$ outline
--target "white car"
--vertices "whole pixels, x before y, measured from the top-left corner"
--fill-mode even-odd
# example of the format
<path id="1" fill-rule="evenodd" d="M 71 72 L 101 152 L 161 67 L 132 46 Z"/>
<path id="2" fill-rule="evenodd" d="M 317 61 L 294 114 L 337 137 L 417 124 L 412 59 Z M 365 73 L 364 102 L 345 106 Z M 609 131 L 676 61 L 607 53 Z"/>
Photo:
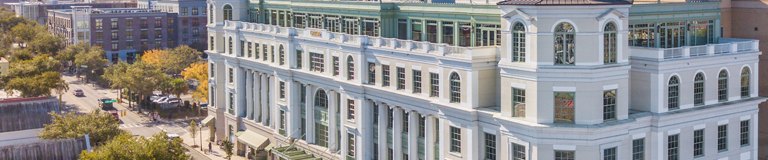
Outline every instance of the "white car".
<path id="1" fill-rule="evenodd" d="M 160 103 L 167 100 L 168 99 L 170 98 L 168 97 L 163 97 L 159 98 L 153 101 L 153 102 L 158 103 Z"/>

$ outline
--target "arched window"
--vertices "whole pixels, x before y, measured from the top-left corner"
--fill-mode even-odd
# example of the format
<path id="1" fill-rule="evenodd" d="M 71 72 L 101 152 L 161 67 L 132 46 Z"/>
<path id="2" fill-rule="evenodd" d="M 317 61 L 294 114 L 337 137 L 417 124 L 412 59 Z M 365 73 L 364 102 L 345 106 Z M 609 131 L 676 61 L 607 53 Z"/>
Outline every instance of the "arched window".
<path id="1" fill-rule="evenodd" d="M 209 18 L 208 22 L 210 23 L 214 23 L 214 7 L 215 6 L 211 5 L 209 7 L 209 15 L 208 13 Z"/>
<path id="2" fill-rule="evenodd" d="M 228 37 L 228 53 L 231 54 L 234 52 L 233 49 L 233 41 L 232 37 Z"/>
<path id="3" fill-rule="evenodd" d="M 285 61 L 285 50 L 283 45 L 281 44 L 279 47 L 279 65 L 284 65 Z"/>
<path id="4" fill-rule="evenodd" d="M 728 81 L 728 74 L 725 70 L 721 70 L 719 74 L 718 75 L 718 101 L 720 102 L 724 102 L 728 100 L 728 85 L 727 87 Z"/>
<path id="5" fill-rule="evenodd" d="M 564 22 L 557 25 L 555 29 L 554 40 L 554 46 L 555 52 L 554 61 L 556 65 L 575 65 L 575 30 L 573 25 L 569 23 Z"/>
<path id="6" fill-rule="evenodd" d="M 352 56 L 348 56 L 347 61 L 347 70 L 348 80 L 350 80 L 354 79 L 355 76 L 354 71 L 355 70 L 354 67 L 354 61 Z"/>
<path id="7" fill-rule="evenodd" d="M 604 31 L 604 60 L 604 64 L 613 64 L 617 63 L 617 29 L 615 23 L 611 22 L 610 22 L 605 26 Z"/>
<path id="8" fill-rule="evenodd" d="M 320 145 L 318 146 L 328 147 L 328 128 L 329 124 L 328 115 L 328 98 L 326 92 L 323 90 L 318 90 L 316 94 L 314 99 L 315 121 L 315 144 Z"/>
<path id="9" fill-rule="evenodd" d="M 704 86 L 705 82 L 705 78 L 703 73 L 698 73 L 695 75 L 694 82 L 694 104 L 695 106 L 699 106 L 704 105 L 704 93 L 705 91 Z"/>
<path id="10" fill-rule="evenodd" d="M 673 76 L 669 81 L 668 86 L 668 110 L 674 110 L 679 109 L 679 79 L 677 76 Z"/>
<path id="11" fill-rule="evenodd" d="M 750 72 L 749 68 L 745 67 L 744 67 L 741 72 L 741 97 L 744 98 L 750 97 Z"/>
<path id="12" fill-rule="evenodd" d="M 512 61 L 515 62 L 525 62 L 525 42 L 526 44 L 525 35 L 525 28 L 523 24 L 519 22 L 515 23 L 512 29 Z"/>
<path id="13" fill-rule="evenodd" d="M 461 84 L 459 75 L 455 72 L 452 72 L 450 76 L 450 102 L 453 103 L 457 103 L 461 102 L 461 95 L 460 88 Z"/>
<path id="14" fill-rule="evenodd" d="M 232 20 L 233 15 L 232 10 L 232 9 L 231 5 L 228 5 L 228 4 L 223 7 L 223 16 L 224 20 Z"/>

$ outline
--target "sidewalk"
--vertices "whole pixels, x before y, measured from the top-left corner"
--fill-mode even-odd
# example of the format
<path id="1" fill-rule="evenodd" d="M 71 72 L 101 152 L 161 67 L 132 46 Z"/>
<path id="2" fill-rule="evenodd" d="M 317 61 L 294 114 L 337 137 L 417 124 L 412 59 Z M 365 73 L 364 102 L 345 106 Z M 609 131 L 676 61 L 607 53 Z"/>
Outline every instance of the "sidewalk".
<path id="1" fill-rule="evenodd" d="M 202 154 L 206 156 L 212 160 L 226 160 L 226 153 L 219 146 L 214 143 L 216 142 L 210 142 L 212 146 L 212 152 L 208 152 L 208 138 L 210 134 L 208 127 L 204 127 L 206 128 L 202 128 L 201 127 L 202 131 L 198 131 L 198 134 L 194 140 L 194 144 L 192 138 L 189 133 L 184 135 L 180 135 L 180 137 L 186 145 L 191 146 L 195 144 L 202 146 L 205 151 L 200 151 L 200 147 L 194 148 L 193 147 L 194 151 L 190 150 L 190 152 L 197 152 Z M 241 157 L 236 155 L 234 152 L 231 158 L 233 160 L 246 160 L 245 157 Z M 201 136 L 203 139 L 203 145 L 199 145 Z M 232 151 L 235 152 L 237 151 Z"/>

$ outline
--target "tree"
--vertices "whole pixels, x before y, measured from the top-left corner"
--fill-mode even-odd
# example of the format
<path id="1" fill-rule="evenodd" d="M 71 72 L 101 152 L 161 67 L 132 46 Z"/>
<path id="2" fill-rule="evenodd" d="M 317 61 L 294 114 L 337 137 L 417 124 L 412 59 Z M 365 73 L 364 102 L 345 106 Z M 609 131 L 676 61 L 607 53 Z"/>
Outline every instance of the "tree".
<path id="1" fill-rule="evenodd" d="M 170 78 L 164 83 L 163 88 L 163 92 L 171 94 L 176 95 L 176 97 L 180 97 L 180 95 L 185 93 L 188 92 L 189 88 L 187 81 L 181 78 Z"/>
<path id="2" fill-rule="evenodd" d="M 138 100 L 139 104 L 141 104 L 145 98 L 145 96 L 149 95 L 160 86 L 168 79 L 168 76 L 162 72 L 158 69 L 150 65 L 143 62 L 144 61 L 140 61 L 131 65 L 126 69 L 126 74 L 122 75 L 125 81 L 126 89 L 136 94 L 140 97 Z"/>
<path id="3" fill-rule="evenodd" d="M 91 46 L 87 43 L 82 42 L 74 45 L 70 45 L 61 50 L 56 54 L 55 58 L 64 63 L 68 63 L 70 64 L 74 63 L 75 57 L 78 53 L 82 53 L 87 52 L 91 50 Z"/>
<path id="4" fill-rule="evenodd" d="M 64 39 L 58 36 L 53 35 L 48 32 L 38 32 L 34 37 L 29 43 L 27 48 L 30 49 L 31 52 L 39 54 L 50 54 L 55 55 L 60 49 L 61 51 L 64 46 Z"/>
<path id="5" fill-rule="evenodd" d="M 192 94 L 194 100 L 198 101 L 207 102 L 208 94 L 208 70 L 207 63 L 201 62 L 191 64 L 189 67 L 188 67 L 181 73 L 184 79 L 191 80 L 196 80 L 198 83 L 198 85 Z"/>
<path id="6" fill-rule="evenodd" d="M 75 58 L 74 63 L 78 66 L 85 66 L 87 67 L 83 70 L 88 78 L 92 78 L 91 76 L 93 75 L 95 71 L 99 71 L 103 69 L 109 62 L 109 61 L 104 58 L 105 52 L 100 48 L 102 47 L 94 46 L 96 47 L 92 47 L 86 52 L 82 52 L 75 55 Z"/>
<path id="7" fill-rule="evenodd" d="M 20 23 L 10 29 L 10 36 L 12 36 L 13 42 L 17 43 L 18 45 L 22 47 L 26 47 L 28 43 L 32 41 L 34 39 L 38 32 L 46 32 L 45 29 L 35 23 Z"/>
<path id="8" fill-rule="evenodd" d="M 19 77 L 10 79 L 4 87 L 4 90 L 10 94 L 14 94 L 16 91 L 20 92 L 20 97 L 30 97 L 51 96 L 53 89 L 60 93 L 68 90 L 68 84 L 63 80 L 58 72 L 53 71 L 49 71 L 43 73 L 39 75 L 27 77 Z"/>
<path id="9" fill-rule="evenodd" d="M 197 132 L 199 129 L 196 122 L 193 119 L 189 124 L 188 130 L 190 133 L 190 135 L 193 139 L 193 147 L 197 146 L 196 145 L 196 141 L 195 141 L 197 133 Z"/>
<path id="10" fill-rule="evenodd" d="M 180 138 L 174 138 L 170 139 L 167 137 L 165 132 L 161 132 L 149 138 L 141 137 L 134 137 L 126 134 L 118 136 L 112 140 L 101 146 L 99 146 L 92 152 L 82 151 L 80 155 L 80 159 L 87 160 L 122 159 L 131 160 L 149 160 L 153 159 L 164 160 L 183 160 L 191 158 L 186 154 L 186 150 L 182 145 Z"/>
<path id="11" fill-rule="evenodd" d="M 141 61 L 147 64 L 157 68 L 163 70 L 163 68 L 168 62 L 168 58 L 169 60 L 171 56 L 167 50 L 149 50 L 144 52 L 144 53 L 141 57 Z"/>
<path id="12" fill-rule="evenodd" d="M 183 71 L 184 69 L 192 64 L 200 61 L 200 57 L 203 53 L 186 45 L 182 45 L 169 51 L 171 56 L 167 69 L 168 73 L 177 74 Z"/>
<path id="13" fill-rule="evenodd" d="M 116 64 L 111 65 L 105 69 L 104 73 L 101 77 L 109 82 L 110 88 L 115 89 L 119 89 L 119 94 L 117 98 L 115 99 L 120 99 L 121 96 L 122 98 L 122 89 L 126 88 L 128 84 L 127 81 L 124 76 L 127 72 L 127 70 L 129 66 L 130 65 L 126 63 L 121 61 Z M 130 103 L 129 101 L 129 105 L 130 107 Z"/>
<path id="14" fill-rule="evenodd" d="M 83 137 L 85 134 L 89 134 L 91 141 L 96 145 L 100 145 L 114 138 L 119 135 L 127 134 L 128 133 L 118 128 L 119 127 L 118 120 L 114 118 L 111 114 L 97 110 L 93 111 L 93 112 L 86 114 L 67 113 L 62 115 L 51 113 L 52 123 L 46 124 L 38 136 L 42 139 L 66 139 Z"/>
<path id="15" fill-rule="evenodd" d="M 227 156 L 226 155 L 226 159 L 231 159 L 231 155 L 232 156 L 234 147 L 232 142 L 228 140 L 224 140 L 223 142 L 222 140 L 222 145 L 225 152 Z"/>

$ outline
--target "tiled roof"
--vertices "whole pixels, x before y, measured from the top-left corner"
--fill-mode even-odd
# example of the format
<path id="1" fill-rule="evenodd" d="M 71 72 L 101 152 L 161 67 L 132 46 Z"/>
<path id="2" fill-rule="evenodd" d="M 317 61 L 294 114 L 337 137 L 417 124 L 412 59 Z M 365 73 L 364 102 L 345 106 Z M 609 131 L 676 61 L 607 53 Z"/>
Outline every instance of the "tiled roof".
<path id="1" fill-rule="evenodd" d="M 547 5 L 551 6 L 564 5 L 619 5 L 632 4 L 632 1 L 628 0 L 504 0 L 496 4 L 501 5 L 542 5 L 546 6 Z"/>

